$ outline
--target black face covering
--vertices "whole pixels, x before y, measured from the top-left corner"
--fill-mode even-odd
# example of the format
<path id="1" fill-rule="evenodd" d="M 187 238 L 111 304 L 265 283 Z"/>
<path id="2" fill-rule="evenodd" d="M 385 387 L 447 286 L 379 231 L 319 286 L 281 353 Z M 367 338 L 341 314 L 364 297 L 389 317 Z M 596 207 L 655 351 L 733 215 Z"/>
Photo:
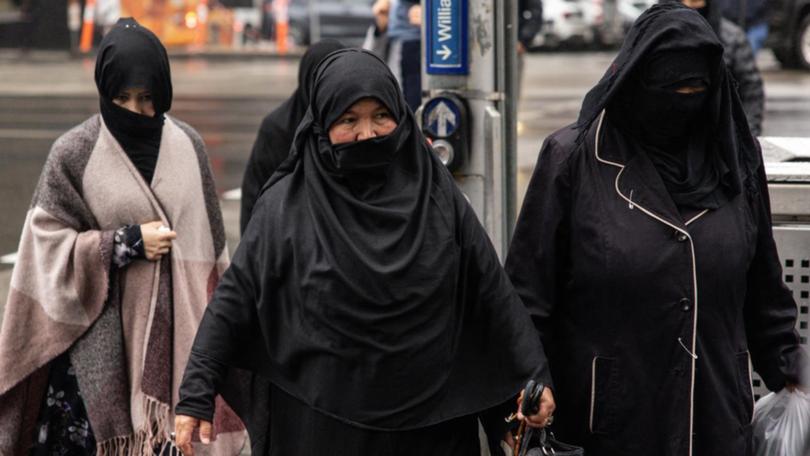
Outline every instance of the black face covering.
<path id="1" fill-rule="evenodd" d="M 621 148 L 633 154 L 642 154 L 654 165 L 675 204 L 680 208 L 717 208 L 741 191 L 744 169 L 758 155 L 739 100 L 722 58 L 723 47 L 714 31 L 699 13 L 675 1 L 654 5 L 636 21 L 616 59 L 600 82 L 586 95 L 578 122 L 580 140 L 605 108 L 609 124 L 622 134 L 607 135 L 620 143 L 605 146 Z M 676 93 L 678 87 L 706 87 L 705 92 L 692 94 Z"/>
<path id="2" fill-rule="evenodd" d="M 147 182 L 151 182 L 156 164 L 160 146 L 164 115 L 171 107 L 172 97 L 171 77 L 168 58 L 165 49 L 155 35 L 130 18 L 122 18 L 103 39 L 100 45 L 95 70 L 95 78 L 100 98 L 100 110 L 105 124 Z M 112 100 L 123 91 L 130 88 L 143 88 L 150 92 L 155 112 L 155 116 L 146 116 L 132 112 L 115 104 Z"/>
<path id="3" fill-rule="evenodd" d="M 638 77 L 632 94 L 628 94 L 628 98 L 632 100 L 632 117 L 639 120 L 639 132 L 647 143 L 665 151 L 683 147 L 694 130 L 694 126 L 703 124 L 706 120 L 705 109 L 708 96 L 707 91 L 711 84 L 711 71 L 704 55 L 694 51 L 666 51 L 654 55 L 647 61 L 644 69 Z M 701 91 L 693 93 L 680 93 L 676 90 L 683 88 L 701 89 Z"/>
<path id="4" fill-rule="evenodd" d="M 406 123 L 398 126 L 396 130 L 388 135 L 360 141 L 338 144 L 325 144 L 323 140 L 320 141 L 321 153 L 325 155 L 326 160 L 331 161 L 337 173 L 345 174 L 372 175 L 384 175 L 394 160 L 397 152 L 402 145 L 402 138 L 409 134 L 409 127 Z"/>

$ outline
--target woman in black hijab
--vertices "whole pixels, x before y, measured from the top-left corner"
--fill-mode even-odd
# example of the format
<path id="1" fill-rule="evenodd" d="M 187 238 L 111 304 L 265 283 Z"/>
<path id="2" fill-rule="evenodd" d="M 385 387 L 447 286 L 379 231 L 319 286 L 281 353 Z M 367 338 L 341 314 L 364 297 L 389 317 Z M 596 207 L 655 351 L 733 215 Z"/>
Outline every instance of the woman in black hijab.
<path id="1" fill-rule="evenodd" d="M 749 361 L 772 391 L 797 384 L 804 359 L 795 327 L 797 311 L 790 292 L 783 283 L 771 226 L 768 192 L 760 150 L 749 131 L 745 116 L 722 59 L 722 46 L 708 23 L 695 11 L 675 2 L 651 7 L 636 22 L 607 73 L 585 98 L 578 122 L 551 135 L 544 144 L 525 199 L 507 261 L 506 270 L 533 319 L 547 350 L 559 408 L 553 427 L 559 439 L 586 447 L 586 454 L 680 456 L 692 455 L 741 456 L 750 449 L 750 425 L 753 405 Z"/>
<path id="2" fill-rule="evenodd" d="M 254 454 L 437 454 L 460 455 L 478 454 L 477 415 L 514 397 L 529 377 L 549 384 L 542 347 L 475 214 L 445 168 L 430 151 L 390 71 L 380 59 L 367 51 L 343 50 L 331 54 L 318 66 L 309 108 L 295 138 L 292 155 L 266 185 L 232 263 L 205 314 L 183 382 L 176 429 L 181 449 L 201 419 L 204 431 L 214 409 L 213 393 L 233 388 L 233 371 L 245 368 L 272 382 L 269 404 L 249 397 L 249 408 L 236 406 L 249 428 Z M 548 389 L 533 420 L 543 423 L 554 406 Z M 503 415 L 497 418 L 496 442 L 504 435 Z"/>
<path id="3" fill-rule="evenodd" d="M 330 53 L 345 47 L 337 40 L 324 40 L 312 45 L 302 57 L 298 73 L 298 86 L 290 98 L 263 119 L 249 158 L 243 179 L 242 188 L 240 223 L 240 234 L 244 232 L 261 189 L 268 179 L 288 156 L 296 130 L 306 111 L 309 99 L 309 91 L 317 64 Z"/>

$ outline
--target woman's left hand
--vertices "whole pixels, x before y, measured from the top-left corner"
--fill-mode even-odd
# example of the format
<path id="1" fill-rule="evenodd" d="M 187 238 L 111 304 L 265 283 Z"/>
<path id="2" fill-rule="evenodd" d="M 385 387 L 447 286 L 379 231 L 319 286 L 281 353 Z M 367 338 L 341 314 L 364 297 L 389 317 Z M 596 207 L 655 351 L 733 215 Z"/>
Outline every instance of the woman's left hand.
<path id="1" fill-rule="evenodd" d="M 520 420 L 524 420 L 528 426 L 535 428 L 542 428 L 550 424 L 551 424 L 552 416 L 556 408 L 556 404 L 551 390 L 546 386 L 540 398 L 540 405 L 538 413 L 532 416 L 526 417 L 521 413 L 520 408 L 525 391 L 522 391 L 520 396 L 518 399 L 518 411 L 517 418 Z"/>

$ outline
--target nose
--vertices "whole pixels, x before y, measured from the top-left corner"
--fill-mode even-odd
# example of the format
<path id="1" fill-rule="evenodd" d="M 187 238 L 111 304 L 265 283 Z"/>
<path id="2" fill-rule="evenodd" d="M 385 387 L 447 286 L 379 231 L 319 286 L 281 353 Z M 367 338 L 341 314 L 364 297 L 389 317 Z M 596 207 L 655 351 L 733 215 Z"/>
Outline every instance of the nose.
<path id="1" fill-rule="evenodd" d="M 357 140 L 360 141 L 376 137 L 375 131 L 374 131 L 372 122 L 368 121 L 362 121 L 358 126 Z"/>

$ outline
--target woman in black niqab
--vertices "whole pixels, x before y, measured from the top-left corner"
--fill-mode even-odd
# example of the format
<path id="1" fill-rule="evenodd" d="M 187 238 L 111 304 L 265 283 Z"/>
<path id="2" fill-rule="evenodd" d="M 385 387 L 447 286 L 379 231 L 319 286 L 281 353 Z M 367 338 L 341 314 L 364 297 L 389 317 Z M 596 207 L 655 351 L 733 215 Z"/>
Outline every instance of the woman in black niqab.
<path id="1" fill-rule="evenodd" d="M 298 73 L 298 86 L 290 97 L 281 105 L 270 113 L 263 119 L 247 164 L 242 185 L 240 221 L 240 233 L 244 232 L 261 189 L 273 173 L 289 155 L 296 129 L 306 113 L 309 99 L 309 91 L 317 64 L 330 53 L 345 47 L 340 41 L 326 39 L 311 45 L 300 61 Z"/>
<path id="2" fill-rule="evenodd" d="M 513 398 L 529 377 L 549 384 L 543 352 L 529 319 L 502 270 L 488 237 L 449 173 L 428 148 L 391 72 L 379 58 L 365 51 L 345 50 L 333 53 L 319 65 L 308 110 L 295 138 L 291 156 L 266 185 L 236 254 L 204 317 L 181 389 L 182 399 L 176 413 L 207 420 L 213 408 L 212 392 L 227 383 L 223 379 L 228 367 L 253 371 L 272 382 L 269 416 L 269 449 L 253 447 L 257 454 L 307 453 L 352 454 L 477 454 L 476 415 Z M 390 134 L 360 141 L 332 145 L 328 133 L 334 122 L 359 100 L 373 98 L 386 107 L 398 126 Z M 259 412 L 244 412 L 252 437 L 267 431 L 250 424 Z M 296 416 L 302 423 L 291 423 L 283 416 Z"/>
<path id="3" fill-rule="evenodd" d="M 773 235 L 766 177 L 759 148 L 750 132 L 740 101 L 722 60 L 722 47 L 711 26 L 699 13 L 677 2 L 653 6 L 639 17 L 605 76 L 585 97 L 578 122 L 556 131 L 545 141 L 527 191 L 506 262 L 506 271 L 532 316 L 547 352 L 558 408 L 552 429 L 560 440 L 584 447 L 586 454 L 686 456 L 695 455 L 732 456 L 751 454 L 750 426 L 753 409 L 751 364 L 771 391 L 799 383 L 804 358 L 796 329 L 797 305 L 782 279 L 782 270 Z"/>

